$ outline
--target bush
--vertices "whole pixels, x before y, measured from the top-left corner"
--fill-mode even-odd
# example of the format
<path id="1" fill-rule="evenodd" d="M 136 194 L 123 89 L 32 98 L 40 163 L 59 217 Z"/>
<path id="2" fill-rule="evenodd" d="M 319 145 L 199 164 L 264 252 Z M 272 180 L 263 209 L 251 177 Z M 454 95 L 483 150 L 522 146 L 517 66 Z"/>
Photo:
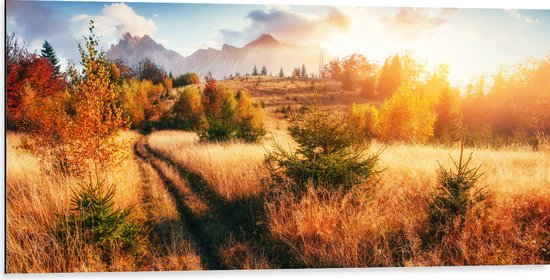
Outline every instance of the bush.
<path id="1" fill-rule="evenodd" d="M 381 151 L 366 157 L 368 146 L 362 143 L 358 143 L 356 130 L 344 116 L 328 112 L 321 112 L 315 107 L 304 113 L 292 115 L 290 122 L 289 133 L 298 145 L 297 149 L 288 151 L 275 143 L 275 149 L 266 154 L 265 164 L 270 174 L 272 185 L 278 188 L 289 188 L 295 193 L 303 193 L 310 180 L 316 186 L 327 186 L 331 188 L 348 190 L 363 183 L 371 181 L 379 172 L 375 169 L 378 162 L 378 158 Z"/>
<path id="2" fill-rule="evenodd" d="M 60 243 L 65 245 L 78 243 L 90 246 L 93 251 L 99 254 L 102 260 L 111 263 L 117 254 L 129 255 L 138 259 L 145 254 L 147 246 L 147 236 L 149 230 L 132 219 L 132 208 L 123 209 L 115 208 L 113 199 L 115 194 L 115 185 L 111 186 L 106 189 L 104 187 L 104 181 L 98 181 L 94 183 L 90 177 L 90 182 L 83 182 L 78 190 L 74 191 L 71 200 L 72 208 L 70 214 L 59 216 L 56 238 Z"/>

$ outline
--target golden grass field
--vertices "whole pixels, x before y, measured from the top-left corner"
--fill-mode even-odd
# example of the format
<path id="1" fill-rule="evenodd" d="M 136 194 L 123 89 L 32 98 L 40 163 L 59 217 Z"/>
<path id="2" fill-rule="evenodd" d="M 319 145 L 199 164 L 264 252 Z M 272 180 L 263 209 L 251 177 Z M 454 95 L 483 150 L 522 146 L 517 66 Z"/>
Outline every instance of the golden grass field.
<path id="1" fill-rule="evenodd" d="M 439 147 L 396 144 L 387 147 L 381 155 L 380 165 L 385 171 L 371 199 L 357 199 L 343 194 L 334 194 L 328 201 L 320 200 L 313 189 L 300 201 L 296 202 L 290 197 L 286 200 L 266 203 L 267 227 L 274 238 L 287 244 L 302 266 L 310 267 L 345 267 L 411 265 L 443 265 L 439 255 L 444 248 L 425 253 L 420 247 L 420 236 L 425 218 L 426 200 L 437 185 L 436 170 L 439 162 L 446 167 L 452 165 L 449 155 L 457 157 L 461 150 Z M 454 265 L 491 264 L 539 263 L 544 261 L 535 255 L 540 248 L 548 246 L 548 222 L 550 211 L 550 157 L 548 152 L 518 151 L 500 151 L 484 149 L 466 149 L 474 155 L 473 164 L 482 166 L 482 171 L 486 173 L 480 180 L 479 185 L 489 187 L 494 205 L 488 212 L 482 223 L 469 225 L 471 232 L 467 239 L 458 241 L 467 258 L 453 261 Z M 264 145 L 238 144 L 204 144 L 195 142 L 193 133 L 166 131 L 152 134 L 149 140 L 150 147 L 178 163 L 200 173 L 225 199 L 232 199 L 231 194 L 242 196 L 260 193 L 264 148 L 270 148 L 269 140 Z M 391 256 L 397 249 L 408 255 L 406 263 L 395 263 Z M 528 226 L 527 234 L 521 230 L 518 220 L 534 214 Z M 404 242 L 405 238 L 408 248 L 395 248 L 396 244 Z M 373 144 L 371 148 L 373 152 L 379 149 L 379 144 Z"/>
<path id="2" fill-rule="evenodd" d="M 422 244 L 421 236 L 426 230 L 427 200 L 437 187 L 436 171 L 439 163 L 448 168 L 452 166 L 450 156 L 457 158 L 461 149 L 428 145 L 388 144 L 380 157 L 380 169 L 384 170 L 379 182 L 367 196 L 357 192 L 324 194 L 312 188 L 300 199 L 285 195 L 277 200 L 269 200 L 262 183 L 267 173 L 263 166 L 264 156 L 275 140 L 285 147 L 295 145 L 285 130 L 286 122 L 273 112 L 276 107 L 294 102 L 293 90 L 307 91 L 308 82 L 285 83 L 289 96 L 269 97 L 280 84 L 275 80 L 267 83 L 262 94 L 255 91 L 258 82 L 251 79 L 247 84 L 256 100 L 265 98 L 267 105 L 267 134 L 262 143 L 198 143 L 196 133 L 177 131 L 160 131 L 144 136 L 132 131 L 123 132 L 121 136 L 133 144 L 127 147 L 127 157 L 121 167 L 108 173 L 107 181 L 116 185 L 116 202 L 119 207 L 134 206 L 134 217 L 152 229 L 145 256 L 140 261 L 122 256 L 109 264 L 103 263 L 91 249 L 82 244 L 59 246 L 50 232 L 58 214 L 70 209 L 71 189 L 78 187 L 79 179 L 46 169 L 38 160 L 20 148 L 22 135 L 9 132 L 7 136 L 6 265 L 8 273 L 35 272 L 158 270 L 239 269 L 295 267 L 333 267 L 540 264 L 550 262 L 550 149 L 536 151 L 520 147 L 498 150 L 479 148 L 466 148 L 466 154 L 473 153 L 473 166 L 481 165 L 482 176 L 477 184 L 489 189 L 491 206 L 480 219 L 471 219 L 465 226 L 463 234 L 449 237 L 444 243 L 429 247 Z M 369 148 L 374 153 L 383 145 L 374 141 Z M 346 96 L 353 99 L 355 93 L 341 92 L 339 97 Z"/>

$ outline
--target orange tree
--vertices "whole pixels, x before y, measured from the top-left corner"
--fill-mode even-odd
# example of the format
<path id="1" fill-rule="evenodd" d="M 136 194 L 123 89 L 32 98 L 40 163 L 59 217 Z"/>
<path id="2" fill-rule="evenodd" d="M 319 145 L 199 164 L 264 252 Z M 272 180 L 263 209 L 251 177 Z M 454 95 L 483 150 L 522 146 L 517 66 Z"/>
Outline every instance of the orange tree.
<path id="1" fill-rule="evenodd" d="M 99 41 L 93 31 L 93 21 L 90 21 L 90 35 L 85 38 L 85 46 L 79 45 L 82 69 L 80 73 L 72 64 L 69 68 L 69 74 L 71 82 L 70 91 L 74 100 L 74 115 L 72 123 L 70 136 L 71 140 L 70 158 L 75 171 L 84 171 L 90 166 L 102 171 L 119 163 L 124 157 L 125 143 L 116 138 L 120 129 L 127 128 L 128 123 L 122 116 L 122 110 L 117 102 L 120 92 L 120 88 L 111 78 L 111 65 L 106 61 L 104 51 L 98 49 Z"/>

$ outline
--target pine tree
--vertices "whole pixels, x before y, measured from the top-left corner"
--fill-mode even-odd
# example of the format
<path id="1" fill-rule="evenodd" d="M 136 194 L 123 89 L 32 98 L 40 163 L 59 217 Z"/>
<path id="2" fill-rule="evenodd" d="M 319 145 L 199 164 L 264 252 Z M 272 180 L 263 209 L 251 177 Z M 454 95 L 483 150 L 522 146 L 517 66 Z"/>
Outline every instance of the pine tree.
<path id="1" fill-rule="evenodd" d="M 261 75 L 266 76 L 267 74 L 267 70 L 265 66 L 263 66 L 261 71 Z"/>
<path id="2" fill-rule="evenodd" d="M 382 150 L 368 156 L 368 145 L 358 142 L 355 125 L 349 122 L 344 114 L 336 114 L 319 110 L 317 106 L 313 106 L 308 112 L 293 114 L 290 119 L 289 134 L 297 144 L 295 149 L 287 150 L 275 142 L 273 151 L 267 152 L 265 162 L 267 168 L 274 187 L 279 188 L 287 188 L 299 195 L 305 191 L 309 183 L 313 183 L 316 188 L 340 189 L 349 190 L 357 186 L 368 188 L 368 183 L 372 181 L 376 175 L 381 172 L 377 169 L 378 159 Z"/>
<path id="3" fill-rule="evenodd" d="M 283 68 L 281 68 L 279 73 L 279 77 L 284 77 L 284 75 Z"/>
<path id="4" fill-rule="evenodd" d="M 301 68 L 298 67 L 294 68 L 294 69 L 292 73 L 292 77 L 300 77 L 300 69 Z"/>
<path id="5" fill-rule="evenodd" d="M 475 219 L 481 216 L 484 209 L 491 205 L 487 199 L 490 195 L 486 188 L 477 186 L 478 180 L 484 174 L 479 172 L 482 166 L 470 167 L 472 160 L 472 153 L 467 159 L 463 158 L 464 146 L 464 136 L 462 136 L 460 155 L 458 162 L 451 158 L 454 168 L 448 169 L 439 164 L 438 176 L 439 186 L 429 201 L 428 206 L 428 227 L 429 231 L 426 240 L 431 243 L 448 242 L 444 240 L 443 236 L 455 236 L 460 235 L 465 224 L 468 219 Z M 456 244 L 451 243 L 443 256 L 446 262 L 449 256 L 450 257 L 456 254 L 462 254 L 461 248 L 455 248 Z"/>
<path id="6" fill-rule="evenodd" d="M 256 66 L 254 66 L 252 73 L 253 76 L 257 76 L 258 75 L 258 71 Z"/>
<path id="7" fill-rule="evenodd" d="M 59 75 L 60 71 L 59 59 L 58 59 L 54 50 L 50 43 L 48 41 L 44 41 L 41 51 L 41 57 L 48 59 L 51 63 L 54 75 Z"/>

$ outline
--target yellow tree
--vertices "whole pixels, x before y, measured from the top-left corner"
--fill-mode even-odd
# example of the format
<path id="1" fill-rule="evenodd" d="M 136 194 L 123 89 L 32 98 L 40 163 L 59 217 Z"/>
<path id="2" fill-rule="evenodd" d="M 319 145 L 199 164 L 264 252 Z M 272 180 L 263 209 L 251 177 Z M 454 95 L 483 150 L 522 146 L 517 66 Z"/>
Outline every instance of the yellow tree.
<path id="1" fill-rule="evenodd" d="M 351 109 L 350 115 L 351 121 L 357 128 L 360 136 L 367 140 L 375 137 L 376 133 L 376 129 L 378 122 L 379 117 L 379 113 L 375 106 L 368 104 L 364 104 L 358 105 L 353 102 Z"/>
<path id="2" fill-rule="evenodd" d="M 247 142 L 254 142 L 259 140 L 259 138 L 265 134 L 265 131 L 263 125 L 264 114 L 262 108 L 253 104 L 247 91 L 242 90 L 237 93 L 238 100 L 235 111 L 234 116 L 237 126 L 237 133 L 236 137 L 243 140 Z"/>
<path id="3" fill-rule="evenodd" d="M 71 156 L 76 171 L 85 171 L 90 165 L 98 170 L 103 171 L 117 164 L 122 160 L 127 145 L 117 138 L 119 130 L 128 127 L 127 122 L 122 116 L 122 111 L 117 102 L 120 92 L 120 88 L 111 78 L 111 65 L 106 61 L 104 51 L 98 49 L 99 43 L 98 39 L 93 32 L 93 21 L 90 21 L 89 36 L 85 38 L 85 46 L 79 45 L 82 69 L 79 74 L 74 65 L 70 65 L 69 72 L 72 84 L 70 89 L 75 101 L 74 106 L 74 115 L 72 127 Z"/>
<path id="4" fill-rule="evenodd" d="M 433 136 L 434 124 L 436 120 L 436 116 L 432 108 L 427 100 L 421 96 L 408 85 L 402 85 L 396 91 L 394 95 L 384 102 L 380 109 L 380 115 L 378 125 L 378 133 L 381 140 L 388 142 L 397 141 L 421 143 L 428 141 Z"/>

